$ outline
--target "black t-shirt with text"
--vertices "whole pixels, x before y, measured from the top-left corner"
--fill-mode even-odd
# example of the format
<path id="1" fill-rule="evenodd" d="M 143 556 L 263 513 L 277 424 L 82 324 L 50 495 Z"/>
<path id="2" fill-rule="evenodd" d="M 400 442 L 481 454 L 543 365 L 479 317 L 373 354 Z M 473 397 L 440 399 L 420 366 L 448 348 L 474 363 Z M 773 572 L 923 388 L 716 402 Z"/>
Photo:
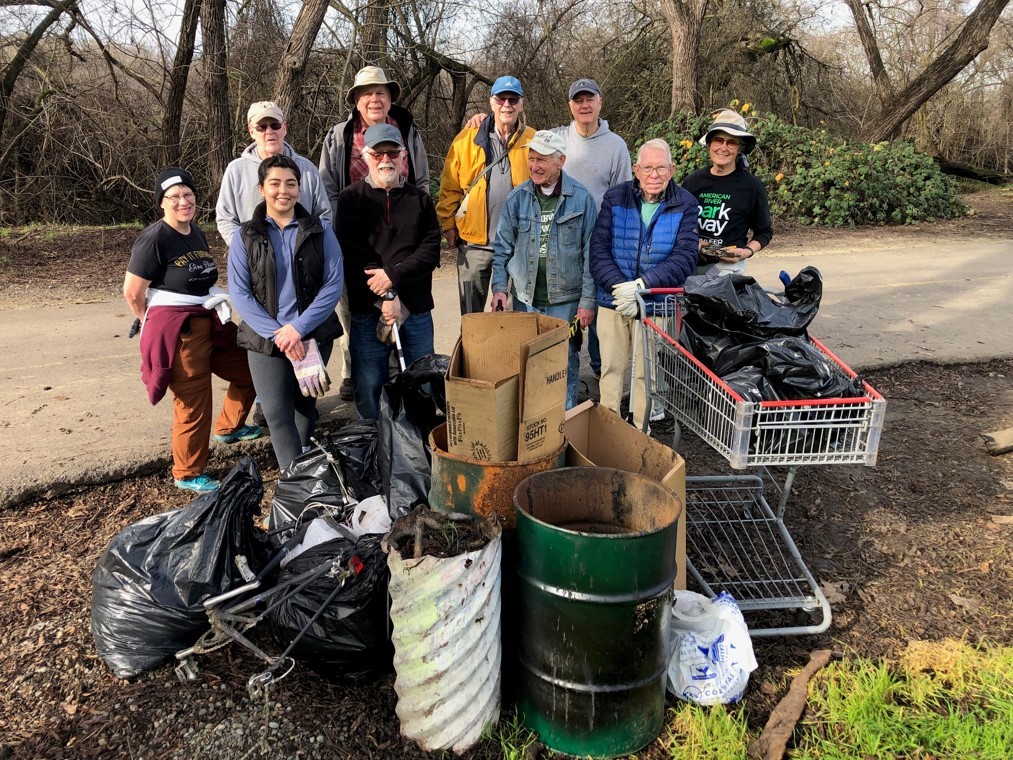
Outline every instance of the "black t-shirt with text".
<path id="1" fill-rule="evenodd" d="M 190 224 L 190 234 L 184 235 L 161 220 L 143 230 L 133 245 L 127 271 L 150 282 L 150 287 L 187 295 L 206 296 L 219 277 L 216 264 L 209 252 L 205 234 L 194 224 Z"/>
<path id="2" fill-rule="evenodd" d="M 751 239 L 757 240 L 765 248 L 773 237 L 769 204 L 763 183 L 753 174 L 740 167 L 730 174 L 723 176 L 714 176 L 709 167 L 693 172 L 684 179 L 682 187 L 695 196 L 700 204 L 698 227 L 700 237 L 718 245 L 742 247 Z M 748 237 L 752 229 L 752 238 Z"/>

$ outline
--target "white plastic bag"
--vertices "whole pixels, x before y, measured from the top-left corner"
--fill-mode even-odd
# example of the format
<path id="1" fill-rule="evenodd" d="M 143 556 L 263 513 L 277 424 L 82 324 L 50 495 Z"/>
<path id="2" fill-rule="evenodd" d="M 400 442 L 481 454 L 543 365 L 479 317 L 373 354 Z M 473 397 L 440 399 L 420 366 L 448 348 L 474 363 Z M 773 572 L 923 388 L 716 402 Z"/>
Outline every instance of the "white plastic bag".
<path id="1" fill-rule="evenodd" d="M 706 706 L 735 702 L 744 694 L 749 675 L 757 666 L 747 626 L 735 600 L 727 593 L 721 592 L 713 600 L 693 592 L 677 590 L 670 628 L 673 652 L 669 665 L 667 687 L 670 692 L 681 699 Z"/>
<path id="2" fill-rule="evenodd" d="M 388 511 L 386 502 L 382 495 L 377 495 L 361 501 L 355 506 L 350 523 L 352 531 L 357 538 L 367 534 L 383 534 L 390 530 L 392 524 Z"/>

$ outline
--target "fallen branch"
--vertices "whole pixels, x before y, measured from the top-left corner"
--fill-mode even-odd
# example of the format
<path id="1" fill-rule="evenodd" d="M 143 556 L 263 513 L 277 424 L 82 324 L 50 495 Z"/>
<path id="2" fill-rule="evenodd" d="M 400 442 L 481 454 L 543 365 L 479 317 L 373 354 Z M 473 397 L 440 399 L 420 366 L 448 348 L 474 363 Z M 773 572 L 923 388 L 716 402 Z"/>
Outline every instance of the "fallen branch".
<path id="1" fill-rule="evenodd" d="M 780 760 L 784 755 L 787 744 L 806 705 L 808 683 L 815 673 L 828 664 L 832 656 L 831 650 L 815 650 L 810 655 L 810 661 L 792 681 L 788 692 L 771 713 L 760 737 L 747 749 L 748 757 L 764 760 Z"/>

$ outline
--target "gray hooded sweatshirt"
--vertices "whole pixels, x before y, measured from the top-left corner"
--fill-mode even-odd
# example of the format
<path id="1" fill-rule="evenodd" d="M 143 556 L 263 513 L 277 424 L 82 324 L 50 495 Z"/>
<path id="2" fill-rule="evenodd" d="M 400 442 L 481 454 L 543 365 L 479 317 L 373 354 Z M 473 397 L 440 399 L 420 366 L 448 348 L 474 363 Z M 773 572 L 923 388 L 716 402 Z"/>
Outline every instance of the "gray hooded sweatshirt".
<path id="1" fill-rule="evenodd" d="M 631 157 L 625 141 L 618 135 L 610 131 L 607 120 L 599 119 L 599 128 L 593 135 L 584 138 L 575 128 L 573 122 L 566 126 L 554 128 L 550 131 L 562 136 L 567 148 L 564 171 L 587 188 L 595 202 L 596 208 L 600 208 L 604 194 L 611 187 L 633 179 Z"/>
<path id="2" fill-rule="evenodd" d="M 263 199 L 258 189 L 258 171 L 261 161 L 255 143 L 251 143 L 239 157 L 230 162 L 224 173 L 216 206 L 216 226 L 226 245 L 230 245 L 235 231 L 245 222 L 252 218 L 254 210 Z M 316 166 L 311 161 L 299 155 L 286 141 L 283 154 L 296 161 L 301 173 L 299 203 L 310 213 L 331 224 L 331 209 Z"/>

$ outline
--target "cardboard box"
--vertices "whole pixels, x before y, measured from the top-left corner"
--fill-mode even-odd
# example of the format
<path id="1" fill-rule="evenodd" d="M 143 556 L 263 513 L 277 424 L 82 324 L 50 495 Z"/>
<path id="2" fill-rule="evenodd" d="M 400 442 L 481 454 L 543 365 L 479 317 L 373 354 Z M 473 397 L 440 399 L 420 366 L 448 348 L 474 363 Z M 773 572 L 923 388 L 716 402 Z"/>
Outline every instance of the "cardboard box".
<path id="1" fill-rule="evenodd" d="M 558 449 L 564 444 L 562 425 L 565 406 L 568 347 L 568 325 L 562 320 L 534 313 L 471 313 L 462 317 L 462 334 L 452 353 L 446 381 L 448 447 L 451 454 L 487 461 L 526 461 L 538 458 Z"/>
<path id="2" fill-rule="evenodd" d="M 564 428 L 568 444 L 566 466 L 604 466 L 641 474 L 663 485 L 676 495 L 682 507 L 678 523 L 675 589 L 686 589 L 686 514 L 685 463 L 682 457 L 669 447 L 651 438 L 623 420 L 608 408 L 589 400 L 566 412 Z"/>

